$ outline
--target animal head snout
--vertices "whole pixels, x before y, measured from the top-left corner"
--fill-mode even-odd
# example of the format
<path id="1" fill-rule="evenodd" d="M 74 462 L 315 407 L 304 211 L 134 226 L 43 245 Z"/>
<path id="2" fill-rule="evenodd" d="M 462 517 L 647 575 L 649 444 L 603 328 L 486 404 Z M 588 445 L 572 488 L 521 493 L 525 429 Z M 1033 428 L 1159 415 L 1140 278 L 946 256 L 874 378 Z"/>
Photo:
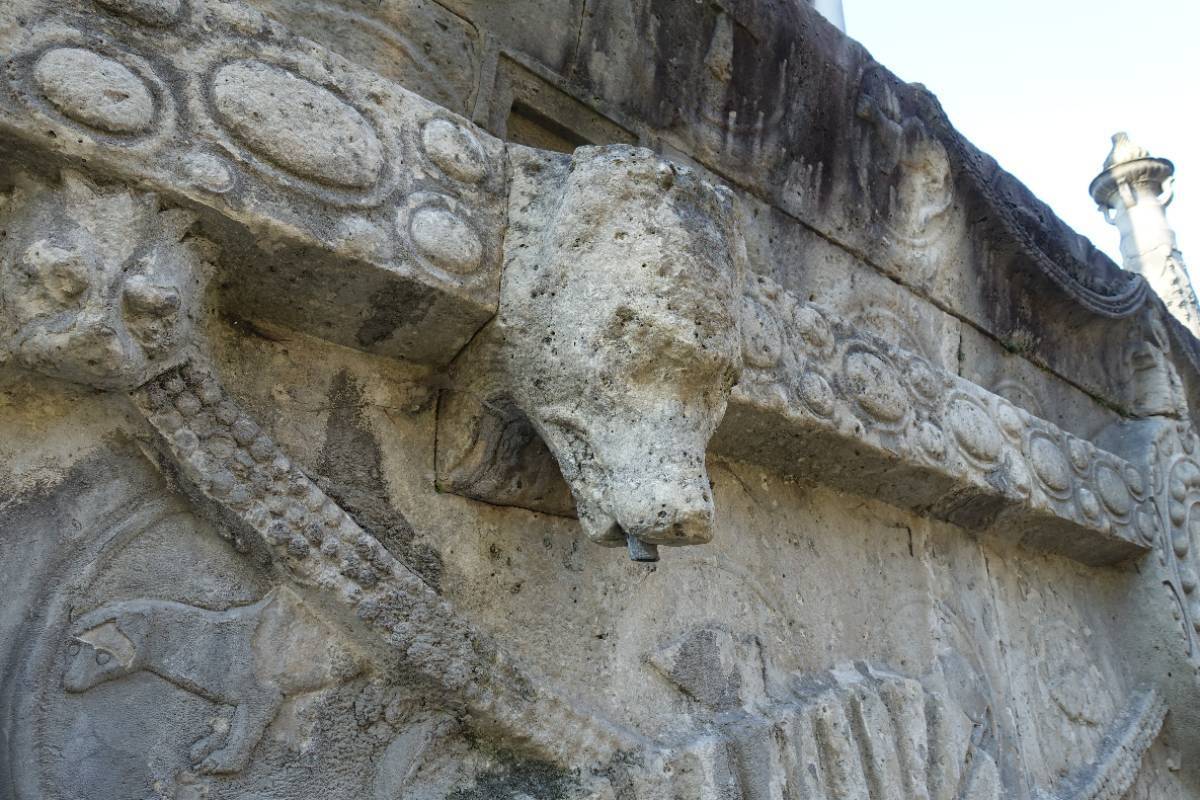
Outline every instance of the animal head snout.
<path id="1" fill-rule="evenodd" d="M 111 620 L 85 629 L 76 634 L 67 647 L 68 663 L 63 678 L 63 686 L 66 691 L 78 693 L 86 691 L 97 685 L 128 674 L 136 668 L 136 648 L 131 640 L 125 636 L 115 622 Z"/>
<path id="2" fill-rule="evenodd" d="M 586 535 L 594 542 L 609 546 L 627 546 L 634 561 L 657 561 L 657 547 L 702 544 L 712 540 L 715 523 L 715 511 L 705 462 L 706 431 L 688 430 L 651 415 L 644 420 L 609 423 L 598 430 L 588 430 L 587 419 L 576 419 L 572 425 L 559 420 L 543 426 L 543 434 L 559 461 L 576 501 L 577 512 Z"/>
<path id="3" fill-rule="evenodd" d="M 685 167 L 668 163 L 648 150 L 615 146 L 578 149 L 569 161 L 531 171 L 525 180 L 541 182 L 542 200 L 529 206 L 529 219 L 505 241 L 508 253 L 499 312 L 492 331 L 501 353 L 497 359 L 515 403 L 538 428 L 572 490 L 585 532 L 596 542 L 628 545 L 635 560 L 653 560 L 656 545 L 702 544 L 712 539 L 715 514 L 704 462 L 708 441 L 719 423 L 742 366 L 740 321 L 746 254 L 734 196 Z"/>
<path id="4" fill-rule="evenodd" d="M 68 647 L 69 662 L 63 678 L 63 687 L 67 692 L 82 693 L 111 678 L 113 673 L 120 665 L 115 662 L 112 654 L 85 641 L 75 640 Z"/>

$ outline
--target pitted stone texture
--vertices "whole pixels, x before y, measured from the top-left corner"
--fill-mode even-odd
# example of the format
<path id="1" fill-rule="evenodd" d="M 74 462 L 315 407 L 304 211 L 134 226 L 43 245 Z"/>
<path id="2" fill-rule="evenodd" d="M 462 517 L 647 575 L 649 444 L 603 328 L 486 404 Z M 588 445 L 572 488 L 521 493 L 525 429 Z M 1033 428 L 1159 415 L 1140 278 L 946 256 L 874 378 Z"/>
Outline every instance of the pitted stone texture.
<path id="1" fill-rule="evenodd" d="M 150 125 L 154 111 L 152 97 L 141 79 L 120 63 L 85 49 L 64 47 L 49 50 L 37 61 L 34 76 L 38 85 L 50 101 L 64 114 L 92 127 L 118 134 L 142 132 Z"/>
<path id="2" fill-rule="evenodd" d="M 506 179 L 502 143 L 451 112 L 294 34 L 267 16 L 238 2 L 113 0 L 105 4 L 13 0 L 3 19 L 28 19 L 29 24 L 0 24 L 0 50 L 10 54 L 1 76 L 0 134 L 22 144 L 29 160 L 51 164 L 64 157 L 179 200 L 196 210 L 208 235 L 224 247 L 226 274 L 218 282 L 233 313 L 309 331 L 348 346 L 434 364 L 447 364 L 495 312 L 505 216 Z"/>
<path id="3" fill-rule="evenodd" d="M 119 187 L 103 187 L 74 172 L 64 171 L 58 184 L 49 184 L 24 175 L 0 207 L 0 225 L 7 233 L 0 241 L 0 355 L 6 351 L 16 365 L 58 378 L 104 389 L 131 389 L 178 363 L 193 346 L 211 254 L 201 240 L 184 237 L 196 219 L 190 211 L 163 208 L 159 197 Z"/>
<path id="4" fill-rule="evenodd" d="M 514 176 L 500 313 L 460 370 L 494 371 L 493 387 L 476 393 L 507 398 L 526 415 L 554 455 L 571 490 L 586 534 L 599 543 L 618 545 L 635 540 L 651 545 L 699 544 L 711 539 L 715 515 L 705 464 L 706 443 L 723 415 L 728 394 L 742 367 L 738 307 L 745 257 L 732 196 L 689 171 L 638 148 L 580 148 L 572 158 L 542 156 L 523 148 L 512 148 Z"/>
<path id="5" fill-rule="evenodd" d="M 1114 563 L 1137 556 L 1151 546 L 1142 531 L 1154 507 L 1138 467 L 1069 434 L 977 386 L 935 367 L 919 355 L 891 346 L 819 306 L 801 301 L 762 276 L 749 280 L 745 308 L 744 330 L 778 328 L 780 344 L 771 350 L 780 353 L 768 367 L 763 357 L 745 371 L 732 397 L 729 412 L 713 443 L 721 453 L 782 470 L 786 474 L 878 498 L 964 526 L 1016 539 L 1033 548 L 1062 554 L 1089 564 Z M 748 354 L 763 347 L 753 336 L 744 342 Z"/>
<path id="6" fill-rule="evenodd" d="M 368 189 L 378 180 L 383 168 L 382 147 L 375 133 L 359 113 L 326 89 L 303 79 L 290 71 L 259 61 L 243 61 L 225 65 L 215 73 L 210 89 L 214 106 L 222 120 L 248 147 L 289 170 L 324 183 L 354 189 Z"/>

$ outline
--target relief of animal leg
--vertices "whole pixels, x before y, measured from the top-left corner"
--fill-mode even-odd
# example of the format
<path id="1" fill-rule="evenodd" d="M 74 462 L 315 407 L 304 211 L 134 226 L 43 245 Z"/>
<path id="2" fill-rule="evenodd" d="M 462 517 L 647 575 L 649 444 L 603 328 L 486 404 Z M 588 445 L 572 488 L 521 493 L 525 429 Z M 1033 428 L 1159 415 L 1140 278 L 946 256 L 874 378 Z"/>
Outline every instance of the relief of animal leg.
<path id="1" fill-rule="evenodd" d="M 282 694 L 277 690 L 267 688 L 257 695 L 242 698 L 236 707 L 222 746 L 202 759 L 196 766 L 198 772 L 218 774 L 239 772 L 245 768 L 253 751 L 278 712 L 283 699 Z"/>
<path id="2" fill-rule="evenodd" d="M 218 717 L 214 721 L 209 733 L 194 742 L 189 750 L 189 762 L 197 767 L 213 752 L 222 747 L 226 740 L 229 730 L 228 721 L 222 717 Z"/>

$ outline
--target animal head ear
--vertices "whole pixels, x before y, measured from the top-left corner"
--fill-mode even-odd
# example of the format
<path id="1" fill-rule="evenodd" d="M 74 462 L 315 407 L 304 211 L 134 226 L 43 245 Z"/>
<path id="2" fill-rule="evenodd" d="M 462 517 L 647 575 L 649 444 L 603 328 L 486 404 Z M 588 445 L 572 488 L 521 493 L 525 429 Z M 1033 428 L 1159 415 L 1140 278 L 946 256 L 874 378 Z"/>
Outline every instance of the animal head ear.
<path id="1" fill-rule="evenodd" d="M 158 212 L 158 219 L 166 239 L 171 242 L 179 242 L 200 217 L 195 212 L 180 208 L 170 208 Z"/>
<path id="2" fill-rule="evenodd" d="M 77 639 L 82 639 L 82 635 L 108 622 L 115 622 L 116 615 L 110 608 L 99 608 L 82 614 L 73 620 L 70 627 L 70 634 Z"/>
<path id="3" fill-rule="evenodd" d="M 69 169 L 63 169 L 60 174 L 62 183 L 68 197 L 72 200 L 82 203 L 90 203 L 96 200 L 98 196 L 97 185 L 80 172 Z"/>

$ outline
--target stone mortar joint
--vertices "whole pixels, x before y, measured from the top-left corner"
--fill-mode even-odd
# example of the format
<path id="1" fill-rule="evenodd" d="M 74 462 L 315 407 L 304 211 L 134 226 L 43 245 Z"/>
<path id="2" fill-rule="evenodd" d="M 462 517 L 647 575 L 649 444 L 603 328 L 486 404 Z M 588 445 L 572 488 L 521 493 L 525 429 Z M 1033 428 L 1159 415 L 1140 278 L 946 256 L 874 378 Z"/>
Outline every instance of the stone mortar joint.
<path id="1" fill-rule="evenodd" d="M 625 146 L 582 147 L 569 157 L 510 146 L 509 223 L 498 314 L 459 359 L 457 384 L 492 406 L 514 406 L 526 416 L 554 456 L 570 488 L 583 529 L 591 540 L 607 546 L 626 545 L 634 560 L 657 561 L 657 546 L 701 544 L 712 540 L 715 516 L 705 457 L 708 442 L 722 418 L 742 365 L 739 314 L 747 258 L 732 193 L 644 149 Z"/>

